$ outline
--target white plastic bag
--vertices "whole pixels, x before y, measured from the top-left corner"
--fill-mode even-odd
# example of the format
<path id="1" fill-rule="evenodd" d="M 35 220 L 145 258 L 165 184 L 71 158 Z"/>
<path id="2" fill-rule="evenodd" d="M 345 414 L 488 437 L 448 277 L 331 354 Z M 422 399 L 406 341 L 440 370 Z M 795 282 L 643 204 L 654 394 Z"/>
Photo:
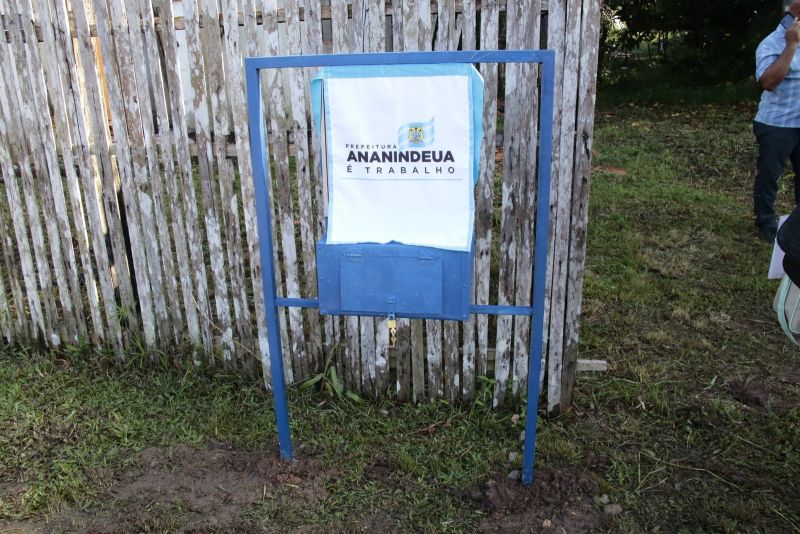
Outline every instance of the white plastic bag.
<path id="1" fill-rule="evenodd" d="M 800 346 L 798 339 L 800 335 L 800 289 L 791 280 L 787 275 L 784 275 L 773 302 L 773 308 L 777 315 L 779 323 L 782 329 L 787 336 L 795 345 Z"/>

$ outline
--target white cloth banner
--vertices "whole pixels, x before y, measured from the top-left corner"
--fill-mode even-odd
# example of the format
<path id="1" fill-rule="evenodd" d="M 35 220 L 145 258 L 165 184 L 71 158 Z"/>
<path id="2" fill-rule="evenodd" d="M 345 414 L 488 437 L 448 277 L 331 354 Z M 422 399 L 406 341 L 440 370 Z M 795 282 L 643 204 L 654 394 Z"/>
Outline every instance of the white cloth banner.
<path id="1" fill-rule="evenodd" d="M 480 149 L 480 139 L 473 140 L 470 77 L 463 75 L 407 76 L 381 77 L 332 77 L 327 79 L 323 98 L 325 113 L 323 142 L 327 159 L 328 191 L 329 197 L 327 243 L 398 243 L 466 251 L 471 247 L 473 219 L 473 150 Z"/>

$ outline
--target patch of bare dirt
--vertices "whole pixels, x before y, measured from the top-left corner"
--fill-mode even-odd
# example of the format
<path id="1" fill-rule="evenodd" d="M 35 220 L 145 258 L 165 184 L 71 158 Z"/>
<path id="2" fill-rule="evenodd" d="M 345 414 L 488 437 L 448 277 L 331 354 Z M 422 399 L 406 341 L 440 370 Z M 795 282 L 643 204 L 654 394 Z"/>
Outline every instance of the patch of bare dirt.
<path id="1" fill-rule="evenodd" d="M 299 507 L 312 507 L 328 497 L 324 485 L 328 475 L 314 462 L 303 460 L 291 464 L 281 461 L 276 450 L 242 451 L 218 444 L 202 449 L 182 445 L 174 449 L 150 448 L 143 451 L 133 466 L 116 477 L 103 499 L 107 504 L 98 510 L 69 512 L 49 522 L 47 531 L 101 533 L 156 531 L 198 532 L 249 531 L 254 529 L 245 515 L 247 508 L 264 500 L 280 497 Z"/>
<path id="2" fill-rule="evenodd" d="M 525 486 L 518 480 L 499 475 L 495 476 L 485 484 L 470 491 L 469 496 L 476 504 L 488 512 L 489 516 L 480 525 L 481 531 L 487 533 L 524 533 L 543 532 L 566 533 L 584 532 L 603 525 L 603 514 L 594 503 L 598 487 L 590 476 L 576 469 L 565 469 L 549 468 L 537 470 L 534 485 Z"/>
<path id="3" fill-rule="evenodd" d="M 731 394 L 734 399 L 744 405 L 757 409 L 768 410 L 781 413 L 796 406 L 799 389 L 797 380 L 798 375 L 790 373 L 786 373 L 773 383 L 758 379 L 752 379 L 745 381 L 735 380 L 730 383 Z"/>
<path id="4" fill-rule="evenodd" d="M 749 406 L 767 408 L 771 405 L 770 396 L 767 386 L 764 382 L 758 381 L 741 382 L 737 381 L 731 383 L 731 392 L 734 398 L 738 401 Z"/>
<path id="5" fill-rule="evenodd" d="M 394 469 L 390 462 L 384 458 L 378 458 L 371 464 L 366 467 L 364 471 L 364 476 L 369 480 L 380 481 L 384 481 L 390 478 L 390 477 L 394 471 Z"/>

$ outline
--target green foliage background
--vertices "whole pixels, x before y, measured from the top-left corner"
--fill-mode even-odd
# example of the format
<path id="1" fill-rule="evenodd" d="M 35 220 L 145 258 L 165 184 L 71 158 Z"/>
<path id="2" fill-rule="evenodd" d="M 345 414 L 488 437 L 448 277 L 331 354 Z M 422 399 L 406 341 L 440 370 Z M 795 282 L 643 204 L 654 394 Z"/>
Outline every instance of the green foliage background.
<path id="1" fill-rule="evenodd" d="M 779 23 L 783 5 L 777 0 L 698 1 L 694 0 L 609 0 L 604 2 L 601 51 L 602 77 L 606 83 L 619 81 L 619 71 L 631 69 L 631 57 L 642 59 L 645 46 L 650 51 L 645 60 L 658 63 L 680 82 L 703 84 L 725 81 L 743 81 L 753 75 L 755 50 L 759 42 Z"/>

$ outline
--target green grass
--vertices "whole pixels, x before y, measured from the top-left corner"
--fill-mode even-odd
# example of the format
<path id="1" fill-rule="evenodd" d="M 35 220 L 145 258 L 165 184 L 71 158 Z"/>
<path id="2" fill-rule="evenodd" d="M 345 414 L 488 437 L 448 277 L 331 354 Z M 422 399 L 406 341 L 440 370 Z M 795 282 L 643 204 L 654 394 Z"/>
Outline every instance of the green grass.
<path id="1" fill-rule="evenodd" d="M 608 105 L 601 94 L 597 121 L 580 357 L 609 360 L 609 373 L 579 376 L 573 410 L 540 422 L 537 465 L 588 470 L 611 500 L 621 504 L 624 512 L 603 524 L 609 531 L 791 531 L 800 528 L 800 356 L 781 334 L 770 308 L 776 284 L 764 278 L 771 250 L 756 238 L 750 214 L 750 190 L 756 152 L 750 129 L 753 103 Z M 250 450 L 276 441 L 271 399 L 256 385 L 227 372 L 165 364 L 154 368 L 131 355 L 127 364 L 117 364 L 103 355 L 84 351 L 39 355 L 16 348 L 0 352 L 0 518 L 39 519 L 67 508 L 84 508 L 97 503 L 106 487 L 97 472 L 124 470 L 140 450 L 151 445 L 204 444 L 212 439 Z M 439 402 L 416 406 L 396 404 L 389 399 L 365 402 L 331 398 L 296 388 L 290 392 L 294 436 L 300 454 L 337 473 L 328 482 L 328 498 L 309 508 L 271 502 L 250 510 L 259 523 L 280 522 L 287 531 L 304 524 L 315 530 L 356 530 L 359 520 L 385 510 L 397 530 L 474 531 L 484 514 L 460 493 L 516 466 L 509 453 L 521 453 L 522 405 L 497 412 Z M 763 407 L 736 393 L 746 384 L 766 390 L 770 401 Z M 378 479 L 366 475 L 377 459 L 390 463 L 390 474 Z M 781 212 L 789 210 L 790 186 L 787 179 L 780 197 Z"/>
<path id="2" fill-rule="evenodd" d="M 777 285 L 764 279 L 771 249 L 756 239 L 750 212 L 755 148 L 749 124 L 755 110 L 752 103 L 732 105 L 601 107 L 596 132 L 595 174 L 592 191 L 582 345 L 583 355 L 610 360 L 610 375 L 580 378 L 574 411 L 564 423 L 575 439 L 608 455 L 610 467 L 605 476 L 610 488 L 632 510 L 620 520 L 619 528 L 705 529 L 725 531 L 791 529 L 800 525 L 797 478 L 800 471 L 800 354 L 784 340 L 773 318 L 770 301 Z M 765 385 L 776 404 L 771 408 L 746 406 L 732 396 L 732 386 L 752 380 Z M 790 194 L 782 192 L 780 209 L 787 213 Z"/>
<path id="3" fill-rule="evenodd" d="M 0 440 L 0 517 L 23 518 L 42 513 L 55 513 L 69 506 L 85 507 L 92 504 L 104 487 L 94 484 L 93 472 L 103 468 L 122 469 L 137 451 L 151 445 L 191 444 L 201 446 L 210 439 L 249 450 L 275 440 L 275 425 L 270 398 L 256 385 L 249 385 L 227 372 L 163 366 L 156 371 L 135 362 L 121 366 L 101 357 L 96 361 L 52 355 L 21 354 L 16 351 L 3 351 L 0 356 L 0 423 L 3 429 Z M 294 510 L 291 520 L 299 524 L 335 525 L 383 510 L 397 514 L 408 525 L 425 525 L 434 530 L 460 530 L 468 528 L 481 514 L 451 492 L 452 488 L 468 488 L 484 480 L 491 469 L 506 462 L 510 451 L 521 451 L 520 422 L 512 422 L 510 412 L 494 413 L 486 409 L 469 409 L 438 403 L 417 407 L 384 401 L 364 402 L 324 399 L 312 393 L 294 389 L 290 396 L 295 444 L 300 454 L 337 469 L 338 475 L 329 485 L 330 497 L 318 509 Z M 364 469 L 380 458 L 391 462 L 394 480 L 364 483 Z M 395 482 L 411 490 L 396 492 Z M 419 431 L 433 427 L 433 433 Z"/>

